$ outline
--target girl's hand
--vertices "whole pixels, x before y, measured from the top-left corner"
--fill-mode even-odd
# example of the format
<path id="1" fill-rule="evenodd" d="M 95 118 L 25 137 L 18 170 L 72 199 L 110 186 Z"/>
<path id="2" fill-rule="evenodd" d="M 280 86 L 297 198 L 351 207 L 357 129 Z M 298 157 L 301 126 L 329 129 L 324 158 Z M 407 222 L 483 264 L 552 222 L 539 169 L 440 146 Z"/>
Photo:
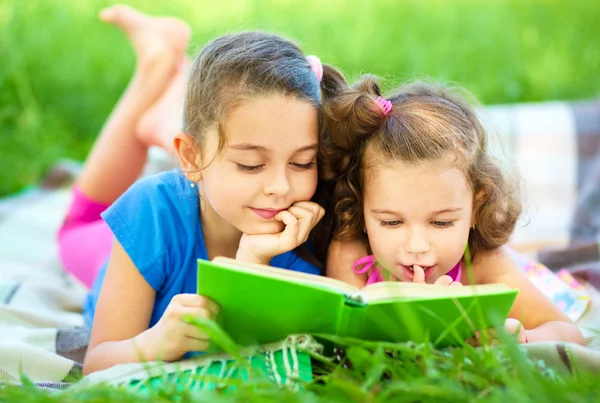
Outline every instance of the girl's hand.
<path id="1" fill-rule="evenodd" d="M 528 342 L 525 329 L 520 321 L 516 319 L 512 318 L 507 318 L 504 325 L 504 331 L 510 336 L 516 337 L 516 342 L 520 344 L 525 344 Z M 487 335 L 488 341 L 490 345 L 498 345 L 500 340 L 498 336 L 498 329 L 487 329 Z M 482 336 L 480 331 L 477 331 L 474 336 L 466 341 L 468 345 L 477 346 L 482 346 Z"/>
<path id="2" fill-rule="evenodd" d="M 279 212 L 274 218 L 284 223 L 285 227 L 282 232 L 275 234 L 270 234 L 242 235 L 236 256 L 236 259 L 255 263 L 268 264 L 273 257 L 292 250 L 301 245 L 307 240 L 310 232 L 321 219 L 324 214 L 324 209 L 316 203 L 308 201 L 302 201 L 294 204 L 287 210 Z"/>
<path id="3" fill-rule="evenodd" d="M 211 300 L 202 296 L 194 294 L 180 294 L 173 297 L 163 315 L 157 324 L 136 337 L 143 351 L 153 351 L 149 355 L 158 357 L 166 362 L 179 360 L 186 353 L 192 351 L 207 351 L 210 342 L 209 337 L 193 324 L 186 322 L 184 316 L 203 317 L 214 320 L 219 311 L 219 306 Z"/>
<path id="4" fill-rule="evenodd" d="M 528 342 L 525 328 L 519 320 L 512 318 L 507 318 L 504 325 L 504 329 L 507 334 L 512 336 L 516 336 L 517 343 L 521 344 L 525 344 Z"/>
<path id="5" fill-rule="evenodd" d="M 446 286 L 462 286 L 462 283 L 455 281 L 448 275 L 443 275 L 436 280 L 433 285 Z M 414 273 L 413 282 L 425 284 L 425 278 L 424 269 L 417 265 L 413 265 Z"/>

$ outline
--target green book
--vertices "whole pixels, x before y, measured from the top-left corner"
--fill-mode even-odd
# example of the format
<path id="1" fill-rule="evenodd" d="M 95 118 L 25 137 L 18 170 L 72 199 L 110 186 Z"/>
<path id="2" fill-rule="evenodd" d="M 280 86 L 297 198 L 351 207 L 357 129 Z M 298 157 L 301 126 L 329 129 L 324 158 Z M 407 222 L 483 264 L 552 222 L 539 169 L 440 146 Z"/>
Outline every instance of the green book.
<path id="1" fill-rule="evenodd" d="M 210 261 L 198 259 L 198 294 L 208 297 L 220 305 L 221 309 L 216 321 L 237 343 L 243 346 L 264 344 L 280 340 L 291 334 L 327 334 L 373 341 L 401 342 L 408 341 L 420 342 L 429 341 L 440 347 L 459 344 L 464 340 L 473 336 L 476 331 L 502 324 L 507 317 L 518 292 L 503 284 L 454 287 L 448 287 L 402 282 L 383 282 L 372 284 L 360 289 L 335 279 L 266 266 L 246 263 L 226 258 L 218 257 Z"/>

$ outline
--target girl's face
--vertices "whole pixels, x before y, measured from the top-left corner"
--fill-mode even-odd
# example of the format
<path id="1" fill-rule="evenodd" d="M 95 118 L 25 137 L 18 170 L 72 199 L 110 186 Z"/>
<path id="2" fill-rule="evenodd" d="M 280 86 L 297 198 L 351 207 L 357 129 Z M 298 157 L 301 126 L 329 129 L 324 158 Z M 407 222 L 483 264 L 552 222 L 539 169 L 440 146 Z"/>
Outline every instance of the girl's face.
<path id="1" fill-rule="evenodd" d="M 449 158 L 413 164 L 409 164 L 399 161 L 380 165 L 368 174 L 365 185 L 364 204 L 365 225 L 371 248 L 379 263 L 401 281 L 413 281 L 412 265 L 419 265 L 424 269 L 426 283 L 432 283 L 439 277 L 448 273 L 462 258 L 467 244 L 473 215 L 473 194 L 462 171 L 454 167 Z"/>
<path id="2" fill-rule="evenodd" d="M 278 233 L 283 230 L 283 224 L 273 218 L 279 211 L 287 209 L 296 202 L 310 200 L 316 189 L 318 179 L 316 161 L 318 146 L 318 117 L 316 108 L 308 103 L 280 95 L 273 95 L 242 104 L 228 116 L 224 129 L 228 140 L 222 152 L 218 153 L 218 135 L 214 132 L 209 134 L 202 154 L 206 167 L 202 173 L 200 188 L 203 206 L 203 219 L 225 226 L 229 225 L 246 234 Z"/>

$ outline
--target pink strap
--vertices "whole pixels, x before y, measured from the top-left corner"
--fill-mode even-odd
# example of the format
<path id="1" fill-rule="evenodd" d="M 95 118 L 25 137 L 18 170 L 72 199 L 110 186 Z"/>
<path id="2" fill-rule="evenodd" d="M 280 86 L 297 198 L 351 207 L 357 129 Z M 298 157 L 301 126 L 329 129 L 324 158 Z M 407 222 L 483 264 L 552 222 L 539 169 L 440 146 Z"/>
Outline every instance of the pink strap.
<path id="1" fill-rule="evenodd" d="M 369 255 L 364 257 L 363 257 L 356 260 L 353 265 L 353 271 L 358 274 L 363 274 L 367 272 L 372 268 L 376 261 L 374 255 Z M 358 267 L 363 266 L 362 269 Z"/>
<path id="2" fill-rule="evenodd" d="M 358 259 L 353 265 L 353 271 L 358 274 L 362 274 L 366 273 L 371 270 L 367 280 L 367 285 L 383 281 L 383 279 L 375 266 L 376 260 L 374 255 L 369 255 Z M 364 267 L 360 268 L 361 264 Z"/>

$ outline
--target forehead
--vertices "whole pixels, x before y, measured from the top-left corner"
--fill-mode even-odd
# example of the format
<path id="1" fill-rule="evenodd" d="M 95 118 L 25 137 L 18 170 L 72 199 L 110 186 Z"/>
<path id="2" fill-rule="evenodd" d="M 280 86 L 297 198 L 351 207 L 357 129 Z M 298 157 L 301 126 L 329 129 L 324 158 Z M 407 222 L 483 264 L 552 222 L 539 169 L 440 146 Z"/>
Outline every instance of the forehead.
<path id="1" fill-rule="evenodd" d="M 228 115 L 224 127 L 227 138 L 229 144 L 242 143 L 249 143 L 264 146 L 269 149 L 280 147 L 297 148 L 318 142 L 318 116 L 316 107 L 309 103 L 292 97 L 280 95 L 272 95 L 267 97 L 250 100 L 242 104 Z"/>
<path id="2" fill-rule="evenodd" d="M 442 204 L 462 204 L 472 200 L 472 192 L 463 171 L 459 169 L 448 159 L 440 159 L 438 160 L 424 161 L 417 163 L 408 163 L 397 161 L 380 164 L 375 168 L 371 168 L 365 184 L 365 203 L 384 203 L 390 205 L 414 204 L 414 206 L 429 206 L 433 208 Z"/>

